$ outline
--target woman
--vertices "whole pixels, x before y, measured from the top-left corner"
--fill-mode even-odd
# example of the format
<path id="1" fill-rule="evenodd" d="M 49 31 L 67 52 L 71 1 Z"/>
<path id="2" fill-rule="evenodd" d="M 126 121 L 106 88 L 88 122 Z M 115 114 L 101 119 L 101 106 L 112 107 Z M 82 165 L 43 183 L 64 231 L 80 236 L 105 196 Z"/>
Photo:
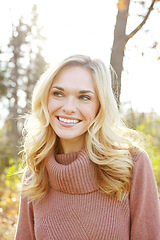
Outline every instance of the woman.
<path id="1" fill-rule="evenodd" d="M 160 220 L 157 189 L 151 165 L 147 154 L 142 150 L 138 149 L 132 139 L 134 132 L 126 128 L 121 122 L 111 87 L 111 81 L 110 72 L 100 60 L 91 60 L 88 56 L 77 55 L 65 59 L 57 68 L 46 72 L 37 84 L 33 93 L 32 112 L 27 122 L 27 134 L 24 147 L 27 169 L 24 176 L 22 194 L 16 240 L 44 239 L 65 240 L 84 240 L 88 239 L 97 240 L 133 239 L 160 240 Z"/>

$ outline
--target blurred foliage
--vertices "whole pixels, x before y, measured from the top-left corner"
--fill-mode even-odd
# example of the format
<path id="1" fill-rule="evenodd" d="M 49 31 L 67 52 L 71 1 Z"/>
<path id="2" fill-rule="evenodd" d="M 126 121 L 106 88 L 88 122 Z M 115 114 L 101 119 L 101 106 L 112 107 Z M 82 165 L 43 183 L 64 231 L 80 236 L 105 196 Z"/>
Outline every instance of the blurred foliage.
<path id="1" fill-rule="evenodd" d="M 18 214 L 19 202 L 20 195 L 18 189 L 18 184 L 20 184 L 21 180 L 22 174 L 15 174 L 20 168 L 21 164 L 21 160 L 19 158 L 15 164 L 13 157 L 9 161 L 9 166 L 5 167 L 1 172 L 0 179 L 0 239 L 9 240 L 13 240 L 14 238 L 16 226 L 18 218 Z"/>
<path id="2" fill-rule="evenodd" d="M 12 165 L 10 164 L 12 157 L 13 159 L 14 146 L 14 142 L 10 139 L 12 139 L 11 137 L 12 131 L 12 127 L 9 121 L 6 121 L 1 130 L 0 128 L 0 175 L 6 167 Z"/>
<path id="3" fill-rule="evenodd" d="M 154 112 L 146 114 L 147 113 L 138 113 L 131 111 L 129 111 L 125 117 L 126 124 L 131 128 L 143 133 L 146 137 L 146 145 L 145 149 L 149 155 L 152 165 L 157 183 L 159 191 L 160 193 L 160 116 L 159 116 L 155 113 Z"/>
<path id="4" fill-rule="evenodd" d="M 138 131 L 142 131 L 146 136 L 149 141 L 149 143 L 146 149 L 150 157 L 152 165 L 157 183 L 159 189 L 160 191 L 160 120 L 156 120 L 152 122 L 150 118 L 147 118 L 144 122 L 138 125 L 137 128 Z"/>

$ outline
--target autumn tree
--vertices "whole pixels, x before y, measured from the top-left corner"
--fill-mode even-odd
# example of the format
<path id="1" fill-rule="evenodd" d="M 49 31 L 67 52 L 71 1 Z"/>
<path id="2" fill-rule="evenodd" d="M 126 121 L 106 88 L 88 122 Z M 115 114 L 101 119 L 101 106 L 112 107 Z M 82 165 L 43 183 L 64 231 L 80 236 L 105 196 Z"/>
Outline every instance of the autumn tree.
<path id="1" fill-rule="evenodd" d="M 114 38 L 111 55 L 111 59 L 110 61 L 117 75 L 117 77 L 113 79 L 112 85 L 118 105 L 119 107 L 120 103 L 121 85 L 121 77 L 123 69 L 123 60 L 124 58 L 126 45 L 129 40 L 134 37 L 135 34 L 142 29 L 142 28 L 148 19 L 150 15 L 150 14 L 154 8 L 155 2 L 159 1 L 157 0 L 151 0 L 151 3 L 148 9 L 146 6 L 146 14 L 143 16 L 139 16 L 143 19 L 142 20 L 139 25 L 128 34 L 126 34 L 126 29 L 128 18 L 130 17 L 129 12 L 129 8 L 131 4 L 132 0 L 118 0 L 117 6 L 118 8 L 118 12 L 117 14 L 115 27 L 114 34 Z M 139 3 L 145 7 L 147 1 L 132 1 L 136 3 L 135 4 Z"/>
<path id="2" fill-rule="evenodd" d="M 14 143 L 13 150 L 15 159 L 17 157 L 17 153 L 19 142 L 19 138 L 21 134 L 21 122 L 22 121 L 18 120 L 20 115 L 22 115 L 29 110 L 30 104 L 31 94 L 35 83 L 44 70 L 46 64 L 43 55 L 43 49 L 44 39 L 41 33 L 41 28 L 38 24 L 38 19 L 37 8 L 35 4 L 32 9 L 31 19 L 26 19 L 22 16 L 17 23 L 12 24 L 12 35 L 9 42 L 8 47 L 8 54 L 9 58 L 6 64 L 6 72 L 4 76 L 5 84 L 7 88 L 7 92 L 6 97 L 8 100 L 8 108 L 9 112 L 7 120 L 7 125 L 10 122 L 9 140 Z"/>

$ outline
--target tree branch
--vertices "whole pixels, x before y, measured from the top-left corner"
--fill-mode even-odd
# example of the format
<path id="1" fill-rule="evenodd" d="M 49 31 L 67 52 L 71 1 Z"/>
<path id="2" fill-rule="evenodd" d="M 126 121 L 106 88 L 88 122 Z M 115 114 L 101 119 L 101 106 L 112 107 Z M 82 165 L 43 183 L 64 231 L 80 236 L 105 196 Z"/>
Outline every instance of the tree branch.
<path id="1" fill-rule="evenodd" d="M 154 3 L 155 5 L 156 0 L 152 0 L 152 2 L 150 6 L 146 15 L 143 20 L 130 34 L 126 35 L 126 43 L 127 43 L 129 39 L 133 37 L 143 26 L 146 22 L 150 14 L 153 9 Z"/>

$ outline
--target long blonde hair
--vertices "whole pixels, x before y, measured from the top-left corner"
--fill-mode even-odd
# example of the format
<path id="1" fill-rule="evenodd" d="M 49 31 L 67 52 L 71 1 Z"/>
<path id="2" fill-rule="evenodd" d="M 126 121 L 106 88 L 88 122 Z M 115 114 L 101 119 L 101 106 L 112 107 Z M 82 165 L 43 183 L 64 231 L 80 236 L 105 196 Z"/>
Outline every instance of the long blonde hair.
<path id="1" fill-rule="evenodd" d="M 97 182 L 99 191 L 107 194 L 116 196 L 120 201 L 130 190 L 130 178 L 133 165 L 131 157 L 130 150 L 133 144 L 131 139 L 132 131 L 125 127 L 120 118 L 115 99 L 112 91 L 110 70 L 106 68 L 105 64 L 98 59 L 92 60 L 87 56 L 79 55 L 75 55 L 64 60 L 60 65 L 45 72 L 37 83 L 33 91 L 32 106 L 32 112 L 26 121 L 25 127 L 27 131 L 24 144 L 24 158 L 26 159 L 27 167 L 30 171 L 29 176 L 26 172 L 22 192 L 26 196 L 28 196 L 32 200 L 40 200 L 47 194 L 49 187 L 46 165 L 47 158 L 50 153 L 56 146 L 57 138 L 55 133 L 50 124 L 50 120 L 47 105 L 49 91 L 56 75 L 65 65 L 78 65 L 91 70 L 95 83 L 100 104 L 100 108 L 96 117 L 90 126 L 86 135 L 85 147 L 90 158 L 95 164 L 97 171 Z"/>

